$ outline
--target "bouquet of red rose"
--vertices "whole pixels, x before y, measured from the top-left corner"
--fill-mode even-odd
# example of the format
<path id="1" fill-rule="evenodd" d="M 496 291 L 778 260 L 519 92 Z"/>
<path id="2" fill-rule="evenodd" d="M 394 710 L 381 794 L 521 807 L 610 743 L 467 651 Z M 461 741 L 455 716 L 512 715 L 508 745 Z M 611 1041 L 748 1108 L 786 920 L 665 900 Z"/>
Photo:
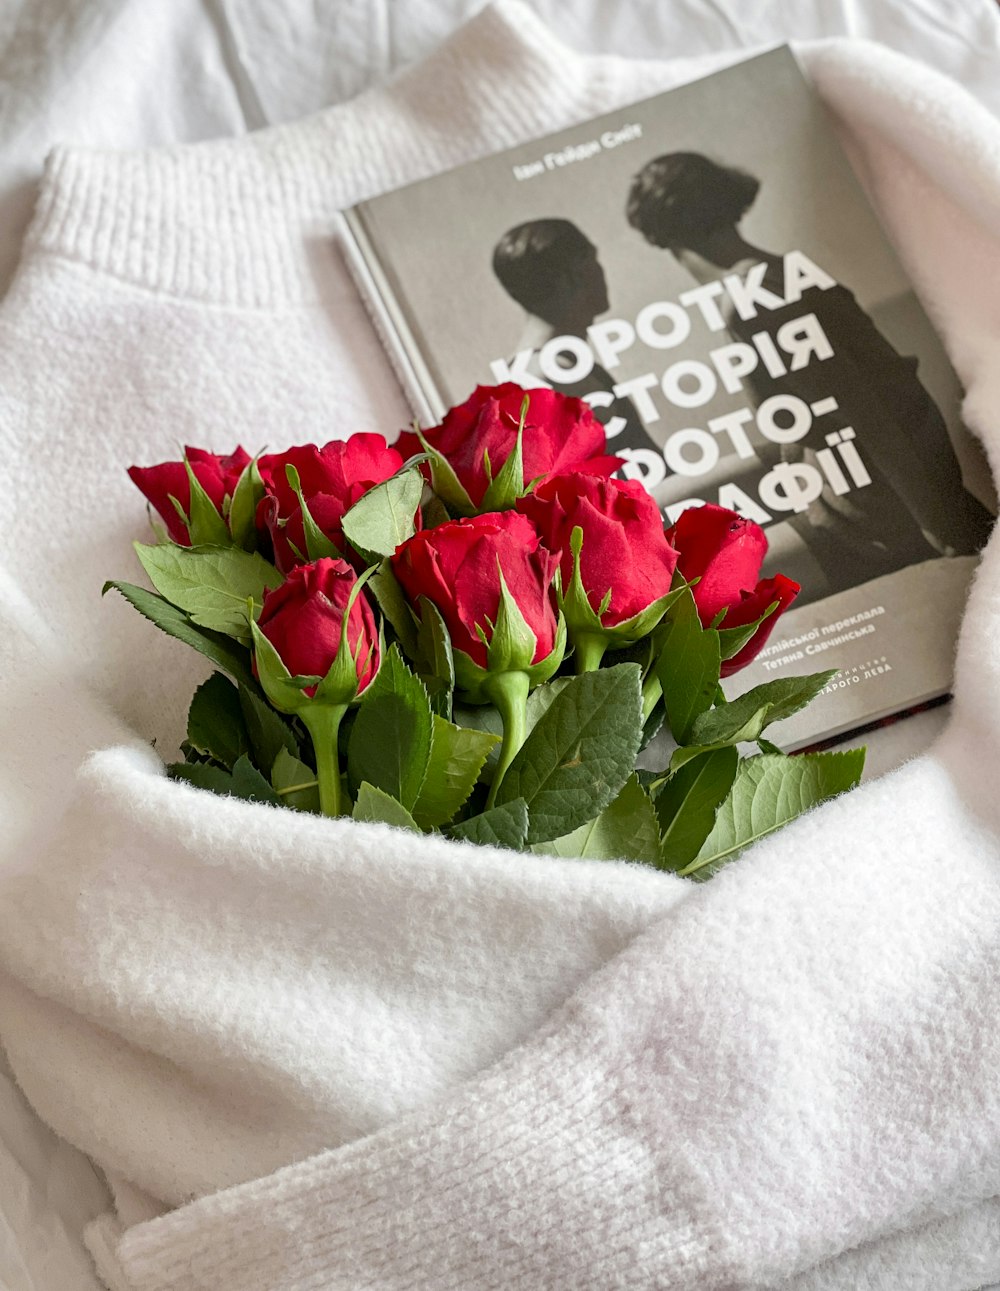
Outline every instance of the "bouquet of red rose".
<path id="1" fill-rule="evenodd" d="M 183 461 L 129 471 L 162 520 L 159 543 L 135 548 L 155 591 L 109 582 L 158 627 L 202 653 L 219 668 L 193 695 L 183 756 L 168 774 L 205 789 L 267 803 L 542 854 L 630 859 L 700 878 L 806 808 L 857 783 L 864 751 L 786 756 L 765 738 L 764 730 L 806 705 L 834 674 L 781 678 L 727 701 L 719 682 L 753 659 L 799 586 L 782 576 L 759 579 L 767 539 L 760 527 L 718 506 L 691 508 L 666 532 L 655 503 L 638 482 L 614 478 L 620 460 L 606 455 L 603 429 L 581 400 L 511 385 L 478 389 L 435 428 L 403 434 L 394 447 L 374 433 L 252 458 L 239 448 L 227 458 L 189 447 Z M 639 757 L 662 727 L 669 733 L 664 765 L 643 769 Z"/>

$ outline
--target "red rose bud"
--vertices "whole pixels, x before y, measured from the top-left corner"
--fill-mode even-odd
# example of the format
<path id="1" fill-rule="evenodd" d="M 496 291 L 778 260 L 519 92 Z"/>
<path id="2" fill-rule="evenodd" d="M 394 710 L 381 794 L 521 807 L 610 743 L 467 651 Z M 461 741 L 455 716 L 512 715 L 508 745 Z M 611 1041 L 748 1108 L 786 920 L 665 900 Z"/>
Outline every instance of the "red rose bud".
<path id="1" fill-rule="evenodd" d="M 453 521 L 419 532 L 399 547 L 391 560 L 393 570 L 410 604 L 419 613 L 420 597 L 426 597 L 439 611 L 451 637 L 461 687 L 471 695 L 478 695 L 487 674 L 508 671 L 528 672 L 533 685 L 552 676 L 562 659 L 564 636 L 551 585 L 558 559 L 540 545 L 538 534 L 525 516 L 509 511 Z M 504 586 L 514 608 L 501 610 Z M 501 641 L 501 621 L 506 623 Z"/>
<path id="2" fill-rule="evenodd" d="M 758 630 L 736 655 L 722 663 L 722 675 L 727 677 L 753 660 L 763 647 L 780 615 L 794 600 L 800 589 L 799 585 L 782 575 L 759 581 L 760 570 L 767 548 L 767 538 L 760 526 L 725 508 L 709 504 L 684 511 L 665 537 L 679 552 L 678 567 L 687 580 L 699 579 L 692 590 L 702 624 L 707 627 L 724 610 L 720 626 L 726 629 L 750 625 L 762 616 L 771 604 L 778 601 L 777 608 L 761 624 Z"/>
<path id="3" fill-rule="evenodd" d="M 540 484 L 533 493 L 519 500 L 516 509 L 531 518 L 545 546 L 561 555 L 562 607 L 570 635 L 603 634 L 605 642 L 637 640 L 649 632 L 663 614 L 663 600 L 669 593 L 678 554 L 667 541 L 657 505 L 640 483 L 585 475 L 558 475 Z M 578 562 L 581 588 L 574 595 L 572 533 L 577 527 L 583 532 Z"/>
<path id="4" fill-rule="evenodd" d="M 403 457 L 378 434 L 358 433 L 345 440 L 332 441 L 321 448 L 314 445 L 295 446 L 283 452 L 260 457 L 258 465 L 266 492 L 258 510 L 258 526 L 269 531 L 273 545 L 276 565 L 284 573 L 309 559 L 302 510 L 295 488 L 288 481 L 286 466 L 291 465 L 297 471 L 303 497 L 311 517 L 319 529 L 340 550 L 348 554 L 341 526 L 344 515 L 371 488 L 394 475 L 403 464 Z"/>
<path id="5" fill-rule="evenodd" d="M 160 515 L 172 540 L 180 545 L 190 545 L 189 529 L 170 499 L 175 498 L 188 517 L 191 511 L 191 485 L 183 460 L 163 463 L 149 467 L 130 466 L 127 474 Z M 230 456 L 221 456 L 198 448 L 186 446 L 183 453 L 195 477 L 221 516 L 225 497 L 232 497 L 240 477 L 252 458 L 239 446 Z"/>
<path id="6" fill-rule="evenodd" d="M 585 402 L 545 388 L 525 390 L 512 382 L 493 387 L 479 386 L 466 402 L 448 411 L 441 424 L 424 432 L 425 442 L 447 460 L 474 508 L 480 506 L 492 478 L 496 478 L 515 446 L 524 396 L 529 398 L 522 441 L 524 484 L 555 473 L 581 472 L 609 477 L 621 464 L 621 459 L 606 455 L 605 431 Z M 396 443 L 401 453 L 408 458 L 424 451 L 418 435 L 405 431 Z"/>
<path id="7" fill-rule="evenodd" d="M 338 656 L 348 604 L 357 580 L 356 572 L 344 561 L 325 557 L 315 563 L 294 568 L 280 587 L 264 593 L 263 606 L 257 625 L 260 632 L 274 648 L 281 661 L 293 677 L 310 676 L 326 677 Z M 347 643 L 354 665 L 343 689 L 345 694 L 332 697 L 333 701 L 345 703 L 365 690 L 377 673 L 380 661 L 377 626 L 371 607 L 363 591 L 357 594 L 347 616 Z M 311 686 L 302 693 L 312 696 L 318 688 Z"/>
<path id="8" fill-rule="evenodd" d="M 750 640 L 732 657 L 722 662 L 721 677 L 728 677 L 754 660 L 767 641 L 776 622 L 780 616 L 796 598 L 801 585 L 780 574 L 772 578 L 761 580 L 752 592 L 744 592 L 740 603 L 730 608 L 723 622 L 724 628 L 737 628 L 751 624 L 760 619 L 769 606 L 777 602 L 777 607 L 760 625 Z"/>

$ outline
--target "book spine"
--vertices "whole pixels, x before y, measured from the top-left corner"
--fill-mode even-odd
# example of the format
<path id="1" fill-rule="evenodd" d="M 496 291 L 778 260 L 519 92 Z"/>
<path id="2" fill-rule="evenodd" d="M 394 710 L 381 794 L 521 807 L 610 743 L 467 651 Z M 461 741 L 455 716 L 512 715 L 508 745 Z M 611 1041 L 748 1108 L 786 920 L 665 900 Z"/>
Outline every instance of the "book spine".
<path id="1" fill-rule="evenodd" d="M 436 424 L 442 418 L 445 406 L 425 367 L 377 257 L 358 209 L 352 208 L 337 214 L 337 235 L 348 269 L 366 307 L 380 341 L 399 381 L 404 395 L 418 423 L 424 427 Z"/>

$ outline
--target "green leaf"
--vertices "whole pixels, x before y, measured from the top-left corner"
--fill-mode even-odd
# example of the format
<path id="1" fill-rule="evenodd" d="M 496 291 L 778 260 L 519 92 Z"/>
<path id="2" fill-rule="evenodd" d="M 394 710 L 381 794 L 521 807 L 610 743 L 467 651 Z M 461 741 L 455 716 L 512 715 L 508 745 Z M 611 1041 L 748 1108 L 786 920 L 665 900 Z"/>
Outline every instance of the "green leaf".
<path id="1" fill-rule="evenodd" d="M 524 849 L 528 831 L 528 808 L 524 799 L 515 799 L 451 827 L 448 834 L 454 839 L 489 846 L 494 846 L 519 851 Z"/>
<path id="2" fill-rule="evenodd" d="M 300 750 L 292 728 L 274 708 L 254 689 L 242 685 L 239 690 L 238 700 L 256 763 L 265 774 L 271 774 L 277 756 L 282 749 L 288 754 L 297 757 Z"/>
<path id="3" fill-rule="evenodd" d="M 187 525 L 191 545 L 209 544 L 227 546 L 230 542 L 230 533 L 227 524 L 198 479 L 185 454 L 184 463 L 190 487 L 189 515 Z"/>
<path id="4" fill-rule="evenodd" d="M 233 780 L 231 771 L 209 763 L 174 763 L 167 766 L 168 778 L 188 783 L 195 787 L 207 790 L 222 796 L 232 795 L 233 789 Z"/>
<path id="5" fill-rule="evenodd" d="M 701 627 L 694 600 L 688 588 L 672 608 L 669 623 L 664 635 L 664 643 L 656 663 L 657 675 L 661 683 L 668 724 L 677 744 L 688 744 L 692 726 L 697 717 L 711 706 L 718 685 L 721 663 L 718 631 Z"/>
<path id="6" fill-rule="evenodd" d="M 435 713 L 432 719 L 433 740 L 427 773 L 413 812 L 416 821 L 424 828 L 438 827 L 450 820 L 467 800 L 475 787 L 488 754 L 500 741 L 498 736 L 454 725 Z"/>
<path id="7" fill-rule="evenodd" d="M 239 691 L 235 685 L 220 673 L 214 674 L 195 691 L 188 714 L 187 740 L 193 749 L 212 758 L 230 770 L 241 755 L 250 751 L 250 742 L 240 705 Z"/>
<path id="8" fill-rule="evenodd" d="M 554 701 L 575 679 L 568 677 L 557 677 L 537 687 L 529 693 L 526 710 L 527 730 L 529 734 L 548 710 Z"/>
<path id="9" fill-rule="evenodd" d="M 360 787 L 352 814 L 353 820 L 371 823 L 382 823 L 398 828 L 420 832 L 419 828 L 411 815 L 397 800 L 377 787 L 363 781 Z"/>
<path id="10" fill-rule="evenodd" d="M 244 643 L 250 642 L 247 603 L 252 597 L 257 610 L 266 589 L 278 588 L 283 580 L 277 570 L 258 553 L 250 553 L 234 546 L 222 547 L 188 548 L 173 546 L 147 546 L 136 543 L 135 550 L 155 589 L 170 602 L 187 613 L 196 625 L 234 637 Z"/>
<path id="11" fill-rule="evenodd" d="M 554 840 L 533 846 L 531 850 L 543 854 L 570 858 L 613 859 L 634 860 L 656 865 L 659 857 L 659 834 L 655 811 L 649 798 L 634 775 L 629 778 L 620 794 L 599 816 L 568 834 Z"/>
<path id="12" fill-rule="evenodd" d="M 348 751 L 348 769 L 351 784 L 357 789 L 364 781 L 383 790 L 409 810 L 414 807 L 424 781 L 430 757 L 432 738 L 432 714 L 427 692 L 423 684 L 406 666 L 395 643 L 384 657 L 378 675 L 365 692 L 352 733 Z"/>
<path id="13" fill-rule="evenodd" d="M 866 750 L 858 749 L 842 752 L 793 755 L 765 754 L 752 757 L 741 763 L 729 795 L 719 810 L 714 827 L 701 846 L 695 859 L 681 872 L 704 879 L 748 846 L 815 805 L 855 786 L 861 778 Z"/>
<path id="14" fill-rule="evenodd" d="M 232 770 L 233 794 L 243 799 L 280 805 L 281 800 L 264 776 L 253 765 L 245 754 L 238 759 Z"/>
<path id="15" fill-rule="evenodd" d="M 701 744 L 731 743 L 756 739 L 763 729 L 796 713 L 813 699 L 836 674 L 836 669 L 814 674 L 784 678 L 761 684 L 723 706 L 703 713 L 692 724 L 690 739 L 692 743 Z M 762 712 L 764 716 L 757 729 L 748 734 L 744 733 Z"/>
<path id="16" fill-rule="evenodd" d="M 193 648 L 226 672 L 237 681 L 251 686 L 256 685 L 252 670 L 250 652 L 235 644 L 228 636 L 195 626 L 188 615 L 160 595 L 138 586 L 118 581 L 109 581 L 103 586 L 102 595 L 110 589 L 117 590 L 136 610 L 166 634 Z"/>
<path id="17" fill-rule="evenodd" d="M 346 538 L 358 552 L 374 563 L 378 558 L 391 556 L 400 544 L 413 536 L 415 529 L 415 517 L 423 489 L 423 480 L 417 469 L 404 470 L 374 487 L 361 497 L 343 517 L 342 526 Z"/>
<path id="18" fill-rule="evenodd" d="M 271 784 L 282 803 L 286 806 L 305 812 L 320 813 L 320 803 L 316 772 L 282 746 L 277 752 L 271 770 Z"/>
<path id="19" fill-rule="evenodd" d="M 712 829 L 718 810 L 730 791 L 737 773 L 739 759 L 736 747 L 727 747 L 706 751 L 689 761 L 669 778 L 657 795 L 655 805 L 662 836 L 660 855 L 662 868 L 680 872 L 696 855 Z"/>
<path id="20" fill-rule="evenodd" d="M 530 822 L 527 841 L 534 844 L 561 837 L 595 817 L 618 795 L 633 770 L 640 740 L 642 721 L 639 665 L 621 664 L 573 678 L 555 698 L 513 760 L 500 785 L 496 800 L 498 806 L 521 797 L 527 802 Z"/>
<path id="21" fill-rule="evenodd" d="M 770 721 L 771 705 L 766 705 L 750 713 L 750 717 L 739 727 L 734 722 L 727 728 L 720 722 L 723 732 L 715 742 L 693 743 L 676 748 L 671 756 L 669 772 L 676 772 L 689 761 L 706 752 L 724 747 L 759 741 L 761 732 Z M 692 733 L 692 741 L 697 737 Z M 721 714 L 720 710 L 712 710 Z"/>
<path id="22" fill-rule="evenodd" d="M 167 769 L 171 778 L 185 781 L 195 786 L 222 795 L 236 797 L 245 800 L 279 805 L 281 800 L 245 755 L 238 759 L 231 772 L 208 764 L 171 764 Z"/>

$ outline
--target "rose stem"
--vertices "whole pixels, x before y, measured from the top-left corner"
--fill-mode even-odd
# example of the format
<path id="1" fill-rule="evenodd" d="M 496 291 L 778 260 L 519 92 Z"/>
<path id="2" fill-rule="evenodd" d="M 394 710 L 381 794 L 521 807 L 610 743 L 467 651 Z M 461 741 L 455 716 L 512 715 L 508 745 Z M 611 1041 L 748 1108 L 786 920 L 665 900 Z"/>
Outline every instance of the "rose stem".
<path id="1" fill-rule="evenodd" d="M 332 705 L 317 703 L 300 710 L 299 714 L 310 735 L 315 753 L 321 812 L 326 816 L 335 817 L 341 815 L 341 779 L 338 748 L 338 737 L 340 724 L 346 710 L 346 705 Z"/>
<path id="2" fill-rule="evenodd" d="M 527 732 L 526 705 L 530 687 L 529 678 L 525 672 L 515 671 L 495 674 L 490 679 L 489 694 L 502 719 L 503 737 L 499 758 L 486 804 L 487 810 L 493 807 L 500 784 L 510 764 L 523 743 Z"/>
<path id="3" fill-rule="evenodd" d="M 599 669 L 608 644 L 607 639 L 597 634 L 583 632 L 574 636 L 574 659 L 575 673 L 579 675 Z"/>

